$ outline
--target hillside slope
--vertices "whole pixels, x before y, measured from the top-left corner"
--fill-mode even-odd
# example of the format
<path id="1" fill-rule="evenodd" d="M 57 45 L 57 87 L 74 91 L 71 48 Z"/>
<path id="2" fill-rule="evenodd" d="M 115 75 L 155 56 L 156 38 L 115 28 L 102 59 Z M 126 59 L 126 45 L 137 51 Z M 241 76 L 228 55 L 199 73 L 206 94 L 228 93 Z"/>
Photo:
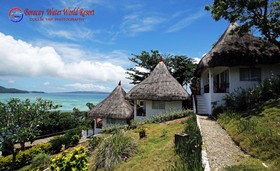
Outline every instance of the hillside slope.
<path id="1" fill-rule="evenodd" d="M 218 121 L 221 126 L 224 127 L 229 134 L 238 145 L 246 152 L 252 156 L 261 160 L 268 164 L 271 170 L 277 170 L 277 168 L 280 168 L 280 118 L 280 99 L 276 100 L 271 100 L 251 110 L 244 113 L 236 113 L 227 111 L 219 116 Z"/>

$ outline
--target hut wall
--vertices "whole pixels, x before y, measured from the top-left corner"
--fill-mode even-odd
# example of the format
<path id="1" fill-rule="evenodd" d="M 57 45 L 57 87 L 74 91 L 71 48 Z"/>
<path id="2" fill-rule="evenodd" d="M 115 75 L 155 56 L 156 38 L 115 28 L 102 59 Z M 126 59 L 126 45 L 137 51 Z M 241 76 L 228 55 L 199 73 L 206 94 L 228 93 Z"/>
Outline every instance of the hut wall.
<path id="1" fill-rule="evenodd" d="M 169 112 L 174 111 L 181 110 L 182 108 L 182 101 L 164 101 L 165 105 L 165 109 L 153 109 L 153 101 L 146 101 L 146 117 L 152 116 L 157 114 Z"/>
<path id="2" fill-rule="evenodd" d="M 116 125 L 123 125 L 127 124 L 127 120 L 125 119 L 116 119 L 108 118 L 104 118 L 102 123 L 103 125 L 101 126 L 105 127 L 103 126 Z"/>
<path id="3" fill-rule="evenodd" d="M 230 68 L 230 92 L 235 92 L 233 91 L 240 87 L 241 87 L 246 89 L 254 86 L 260 82 L 258 81 L 240 81 L 240 68 L 248 68 L 248 66 L 240 66 L 238 67 L 234 67 Z M 273 65 L 257 65 L 253 67 L 258 68 L 262 69 L 261 70 L 261 79 L 262 81 L 267 78 L 271 77 L 273 75 L 280 76 L 280 64 L 275 64 Z"/>
<path id="4" fill-rule="evenodd" d="M 260 82 L 256 81 L 240 81 L 240 68 L 246 68 L 246 66 L 239 66 L 241 67 L 236 67 L 230 68 L 230 77 L 229 75 L 230 83 L 230 88 L 229 86 L 230 92 L 235 92 L 233 91 L 241 87 L 245 89 L 252 87 L 253 87 Z"/>

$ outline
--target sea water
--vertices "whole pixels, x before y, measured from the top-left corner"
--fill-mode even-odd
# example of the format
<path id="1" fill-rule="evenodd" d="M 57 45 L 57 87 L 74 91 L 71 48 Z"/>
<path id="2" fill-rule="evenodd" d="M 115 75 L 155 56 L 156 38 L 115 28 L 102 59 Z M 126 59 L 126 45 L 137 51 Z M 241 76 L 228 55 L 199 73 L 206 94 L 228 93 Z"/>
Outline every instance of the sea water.
<path id="1" fill-rule="evenodd" d="M 77 108 L 82 111 L 86 111 L 89 109 L 86 105 L 87 102 L 92 103 L 95 105 L 97 104 L 106 98 L 109 94 L 110 93 L 96 92 L 69 92 L 65 93 L 26 93 L 22 94 L 18 93 L 0 93 L 0 101 L 4 103 L 5 103 L 12 98 L 18 98 L 22 100 L 29 99 L 34 102 L 37 98 L 40 98 L 53 101 L 56 104 L 61 105 L 63 106 L 59 108 L 59 110 L 64 111 L 72 111 L 74 107 Z"/>

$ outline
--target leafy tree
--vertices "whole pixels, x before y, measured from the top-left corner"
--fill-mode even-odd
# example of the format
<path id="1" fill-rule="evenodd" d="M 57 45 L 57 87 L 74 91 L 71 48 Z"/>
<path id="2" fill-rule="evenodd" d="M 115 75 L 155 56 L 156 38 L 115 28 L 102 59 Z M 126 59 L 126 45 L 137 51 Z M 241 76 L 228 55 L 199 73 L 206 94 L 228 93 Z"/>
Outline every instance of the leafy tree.
<path id="1" fill-rule="evenodd" d="M 87 104 L 86 102 L 86 105 L 89 109 L 90 110 L 94 107 L 96 106 L 92 103 L 88 102 Z"/>
<path id="2" fill-rule="evenodd" d="M 137 64 L 132 68 L 128 68 L 126 73 L 129 75 L 128 79 L 132 80 L 131 84 L 137 84 L 144 80 L 145 78 L 149 76 L 149 75 L 159 62 L 161 56 L 157 50 L 151 50 L 151 55 L 150 53 L 146 51 L 142 51 L 140 55 L 137 55 L 133 54 L 134 57 L 128 59 L 131 61 Z M 164 58 L 164 62 L 166 65 L 169 71 L 178 82 L 182 85 L 183 85 L 187 84 L 192 77 L 194 71 L 196 66 L 194 63 L 193 59 L 189 58 L 185 56 L 178 56 L 166 55 Z"/>
<path id="3" fill-rule="evenodd" d="M 3 139 L 9 139 L 14 143 L 19 142 L 23 150 L 24 148 L 24 143 L 31 140 L 36 137 L 39 133 L 38 127 L 42 122 L 44 118 L 49 111 L 58 107 L 58 106 L 53 104 L 53 102 L 46 100 L 38 99 L 33 103 L 28 99 L 22 101 L 16 98 L 13 98 L 5 104 L 5 103 L 0 102 L 0 131 L 1 129 L 0 136 Z"/>
<path id="4" fill-rule="evenodd" d="M 213 18 L 218 21 L 222 18 L 231 22 L 235 22 L 237 21 L 242 25 L 238 31 L 240 33 L 248 32 L 250 28 L 254 27 L 258 29 L 263 36 L 271 42 L 280 47 L 279 37 L 280 33 L 280 0 L 214 0 L 213 4 L 205 7 L 205 9 L 211 12 Z"/>
<path id="5" fill-rule="evenodd" d="M 25 142 L 32 141 L 40 132 L 37 126 L 41 125 L 44 118 L 49 111 L 58 108 L 58 105 L 54 105 L 52 101 L 38 99 L 34 102 L 32 102 L 28 99 L 22 101 L 16 98 L 14 98 L 5 103 L 0 102 L 0 138 L 1 140 L 10 142 L 13 146 L 16 143 L 20 143 L 22 151 L 25 147 Z M 14 149 L 13 154 L 13 161 L 15 161 L 16 152 Z"/>

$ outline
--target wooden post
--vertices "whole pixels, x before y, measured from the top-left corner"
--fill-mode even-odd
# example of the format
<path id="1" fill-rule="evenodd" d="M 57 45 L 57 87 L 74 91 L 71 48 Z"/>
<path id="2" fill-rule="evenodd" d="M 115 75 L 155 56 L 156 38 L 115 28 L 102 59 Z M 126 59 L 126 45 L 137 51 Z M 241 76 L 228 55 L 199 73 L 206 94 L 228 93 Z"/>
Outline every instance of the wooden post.
<path id="1" fill-rule="evenodd" d="M 175 137 L 174 141 L 176 147 L 177 146 L 184 142 L 187 142 L 188 138 L 189 140 L 189 135 L 184 133 L 176 133 L 174 137 Z"/>

